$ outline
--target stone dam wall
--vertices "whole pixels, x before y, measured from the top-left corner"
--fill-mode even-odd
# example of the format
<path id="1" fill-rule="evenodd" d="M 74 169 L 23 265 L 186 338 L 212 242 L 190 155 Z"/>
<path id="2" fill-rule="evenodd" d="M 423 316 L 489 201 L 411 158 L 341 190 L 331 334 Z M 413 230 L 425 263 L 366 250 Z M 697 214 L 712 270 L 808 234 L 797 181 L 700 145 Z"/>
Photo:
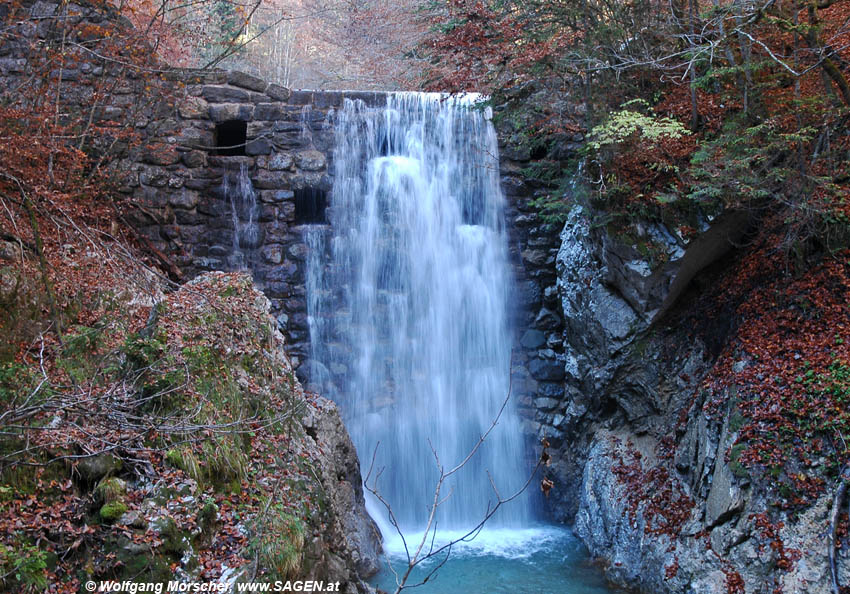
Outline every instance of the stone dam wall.
<path id="1" fill-rule="evenodd" d="M 326 219 L 325 201 L 333 185 L 334 116 L 345 100 L 360 100 L 373 107 L 386 103 L 386 93 L 291 91 L 239 72 L 217 72 L 204 75 L 203 80 L 188 85 L 167 116 L 146 130 L 146 143 L 120 166 L 124 177 L 122 189 L 139 208 L 132 213 L 132 224 L 151 244 L 175 263 L 188 278 L 205 271 L 249 268 L 270 300 L 300 379 L 307 382 L 305 362 L 310 355 L 305 278 L 309 248 L 305 241 L 305 225 L 320 224 Z M 519 171 L 531 157 L 508 149 L 501 160 L 511 258 L 516 289 L 514 319 L 513 396 L 520 405 L 527 433 L 535 438 L 544 434 L 557 446 L 564 417 L 558 410 L 564 391 L 563 323 L 559 313 L 555 261 L 559 246 L 558 229 L 539 220 L 526 204 L 533 189 L 526 186 Z M 344 364 L 330 372 L 343 377 L 349 370 Z"/>

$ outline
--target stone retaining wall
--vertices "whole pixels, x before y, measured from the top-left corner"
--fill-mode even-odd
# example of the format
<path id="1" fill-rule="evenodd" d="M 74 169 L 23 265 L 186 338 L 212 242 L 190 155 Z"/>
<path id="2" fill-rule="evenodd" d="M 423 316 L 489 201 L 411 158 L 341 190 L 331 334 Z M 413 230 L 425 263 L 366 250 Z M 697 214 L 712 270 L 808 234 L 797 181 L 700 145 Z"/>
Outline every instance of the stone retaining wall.
<path id="1" fill-rule="evenodd" d="M 206 270 L 225 270 L 235 266 L 229 261 L 234 247 L 234 209 L 224 191 L 225 179 L 231 188 L 237 184 L 239 171 L 244 168 L 258 197 L 257 236 L 250 242 L 237 241 L 248 254 L 247 262 L 257 282 L 270 299 L 297 369 L 310 353 L 305 280 L 308 251 L 297 217 L 295 193 L 306 188 L 329 192 L 333 183 L 334 113 L 346 98 L 363 100 L 370 105 L 381 105 L 387 99 L 383 93 L 289 91 L 237 72 L 210 74 L 202 84 L 188 85 L 186 97 L 178 106 L 171 134 L 160 136 L 159 149 L 146 151 L 139 162 L 128 162 L 126 168 L 131 174 L 125 189 L 155 217 L 140 216 L 135 225 L 157 248 L 169 255 L 190 276 Z M 507 199 L 506 222 L 509 230 L 511 259 L 516 285 L 514 326 L 517 330 L 512 369 L 514 398 L 520 403 L 527 433 L 536 439 L 545 434 L 554 445 L 560 442 L 564 415 L 559 409 L 564 393 L 563 328 L 556 285 L 555 257 L 559 248 L 558 228 L 540 220 L 527 204 L 532 189 L 526 186 L 519 171 L 529 159 L 510 151 L 501 160 L 503 189 Z M 246 121 L 245 156 L 215 156 L 215 126 L 225 121 Z M 306 382 L 306 365 L 298 375 Z M 244 215 L 237 218 L 237 225 L 245 225 Z"/>
<path id="2" fill-rule="evenodd" d="M 129 157 L 122 168 L 126 173 L 124 189 L 142 208 L 134 215 L 133 224 L 159 250 L 170 257 L 189 278 L 206 270 L 226 270 L 245 266 L 251 270 L 257 283 L 269 297 L 297 368 L 309 351 L 305 282 L 307 248 L 296 205 L 296 195 L 301 189 L 328 193 L 332 187 L 333 115 L 346 98 L 362 100 L 373 106 L 385 102 L 385 94 L 366 92 L 322 92 L 292 91 L 239 72 L 219 72 L 206 75 L 202 83 L 187 85 L 185 97 L 179 100 L 173 114 L 140 154 Z M 224 123 L 245 122 L 245 134 L 243 155 L 220 155 L 218 128 Z M 239 188 L 240 178 L 250 180 L 257 201 L 252 213 L 243 191 Z M 242 259 L 234 259 L 234 251 L 242 252 Z"/>

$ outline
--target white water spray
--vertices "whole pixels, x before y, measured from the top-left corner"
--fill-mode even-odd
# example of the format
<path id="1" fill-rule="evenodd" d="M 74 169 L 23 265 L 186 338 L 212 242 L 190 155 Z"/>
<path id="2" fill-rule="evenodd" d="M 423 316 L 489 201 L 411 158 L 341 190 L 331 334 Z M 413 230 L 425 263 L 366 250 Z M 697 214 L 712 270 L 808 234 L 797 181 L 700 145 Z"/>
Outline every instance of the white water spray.
<path id="1" fill-rule="evenodd" d="M 312 226 L 306 231 L 311 254 L 307 273 L 308 305 L 312 346 L 311 383 L 340 403 L 365 472 L 377 446 L 376 469 L 384 468 L 377 485 L 405 530 L 421 530 L 427 518 L 438 476 L 434 451 L 447 469 L 463 460 L 497 416 L 509 390 L 511 346 L 508 312 L 510 277 L 498 169 L 498 147 L 488 113 L 476 106 L 476 97 L 447 97 L 434 94 L 399 93 L 389 96 L 386 108 L 368 108 L 361 102 L 347 100 L 337 119 L 334 182 L 328 213 L 330 227 Z M 520 488 L 528 477 L 524 443 L 511 400 L 493 432 L 463 470 L 444 486 L 437 519 L 438 529 L 457 530 L 476 525 L 496 499 L 490 476 L 503 498 Z M 525 526 L 530 518 L 530 497 L 524 496 L 505 507 L 490 522 L 503 528 Z M 387 514 L 373 503 L 370 508 L 379 523 Z"/>

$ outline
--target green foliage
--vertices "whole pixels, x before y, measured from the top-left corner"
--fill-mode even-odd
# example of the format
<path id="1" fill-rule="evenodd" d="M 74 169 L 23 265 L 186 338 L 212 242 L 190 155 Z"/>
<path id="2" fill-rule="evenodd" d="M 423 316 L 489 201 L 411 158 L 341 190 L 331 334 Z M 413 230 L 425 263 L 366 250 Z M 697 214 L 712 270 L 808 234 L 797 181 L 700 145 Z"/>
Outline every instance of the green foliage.
<path id="1" fill-rule="evenodd" d="M 731 415 L 729 421 L 729 430 L 734 433 L 743 427 L 748 420 L 736 409 Z"/>
<path id="2" fill-rule="evenodd" d="M 206 401 L 200 412 L 200 418 L 205 421 L 221 421 L 223 416 L 231 420 L 259 414 L 266 412 L 265 402 L 243 389 L 235 379 L 241 374 L 240 368 L 255 377 L 262 377 L 262 370 L 258 369 L 256 353 L 247 354 L 243 356 L 241 361 L 228 360 L 208 345 L 199 344 L 183 348 L 181 353 L 197 391 L 205 395 Z"/>
<path id="3" fill-rule="evenodd" d="M 551 191 L 541 193 L 528 202 L 537 212 L 539 217 L 544 223 L 562 225 L 570 211 L 576 203 L 581 203 L 586 194 L 586 189 L 580 175 L 583 165 L 583 159 L 574 159 L 565 164 L 557 161 L 547 160 L 535 161 L 521 171 L 524 178 L 546 186 L 553 187 Z"/>
<path id="4" fill-rule="evenodd" d="M 166 349 L 166 335 L 161 331 L 157 331 L 150 336 L 146 336 L 141 334 L 133 334 L 126 341 L 122 349 L 129 363 L 136 368 L 143 368 L 152 366 L 160 361 L 164 356 Z"/>
<path id="5" fill-rule="evenodd" d="M 239 490 L 238 484 L 247 476 L 248 459 L 245 453 L 236 441 L 237 436 L 224 436 L 204 442 L 202 448 L 209 481 L 216 485 L 227 484 L 230 490 Z"/>
<path id="6" fill-rule="evenodd" d="M 790 391 L 780 415 L 775 421 L 759 432 L 760 441 L 747 453 L 748 457 L 757 452 L 756 460 L 768 470 L 773 480 L 789 487 L 789 501 L 801 503 L 798 493 L 810 492 L 812 485 L 818 485 L 827 477 L 834 477 L 845 463 L 848 455 L 847 438 L 850 434 L 850 366 L 836 358 L 819 372 L 808 361 L 804 361 L 795 377 L 790 382 L 778 377 L 772 381 Z M 817 471 L 813 471 L 815 456 L 820 459 Z"/>
<path id="7" fill-rule="evenodd" d="M 297 577 L 302 565 L 306 531 L 306 526 L 303 520 L 293 514 L 280 504 L 269 505 L 266 512 L 260 515 L 255 521 L 254 531 L 255 535 L 250 544 L 250 549 L 258 556 L 261 566 L 267 569 L 273 578 L 283 580 Z"/>
<path id="8" fill-rule="evenodd" d="M 559 162 L 551 160 L 539 160 L 532 162 L 521 170 L 524 179 L 531 180 L 544 185 L 550 185 L 561 184 L 567 173 Z"/>
<path id="9" fill-rule="evenodd" d="M 842 404 L 850 402 L 850 367 L 835 359 L 829 367 L 827 373 L 818 374 L 805 364 L 803 372 L 795 378 L 795 381 L 807 387 L 811 393 L 816 395 L 821 394 L 832 397 Z M 836 341 L 838 345 L 843 344 L 843 339 L 837 337 Z"/>
<path id="10" fill-rule="evenodd" d="M 127 339 L 122 347 L 130 371 L 136 374 L 135 380 L 140 392 L 142 408 L 147 411 L 160 411 L 169 412 L 178 410 L 185 404 L 181 387 L 185 386 L 187 379 L 185 370 L 178 366 L 176 359 L 167 349 L 167 338 L 161 328 L 148 335 L 140 333 L 132 335 Z"/>
<path id="11" fill-rule="evenodd" d="M 467 19 L 453 18 L 446 22 L 435 25 L 434 30 L 439 32 L 443 34 L 448 34 L 460 27 L 466 24 L 468 21 Z"/>
<path id="12" fill-rule="evenodd" d="M 213 19 L 211 26 L 206 29 L 203 39 L 206 46 L 203 52 L 205 59 L 213 59 L 231 52 L 237 53 L 243 48 L 239 47 L 239 37 L 243 30 L 245 22 L 237 9 L 237 5 L 229 0 L 219 0 L 213 2 L 210 7 L 210 14 Z"/>
<path id="13" fill-rule="evenodd" d="M 690 176 L 691 186 L 687 196 L 700 205 L 730 208 L 761 208 L 776 201 L 784 202 L 788 213 L 786 220 L 788 230 L 784 244 L 785 252 L 800 269 L 804 268 L 810 240 L 815 237 L 826 250 L 836 252 L 850 245 L 850 222 L 843 207 L 846 189 L 825 176 L 815 174 L 807 163 L 806 148 L 817 141 L 820 131 L 812 125 L 789 129 L 782 126 L 781 117 L 756 120 L 742 114 L 726 119 L 722 128 L 716 135 L 705 137 L 691 159 Z M 802 111 L 809 109 L 800 105 Z"/>
<path id="14" fill-rule="evenodd" d="M 238 492 L 241 488 L 241 482 L 247 475 L 249 458 L 237 442 L 238 436 L 222 435 L 204 440 L 198 449 L 187 445 L 169 450 L 165 457 L 167 462 L 173 466 L 182 470 L 191 478 L 202 485 L 210 485 L 233 492 Z"/>
<path id="15" fill-rule="evenodd" d="M 0 413 L 11 412 L 0 433 L 0 452 L 5 458 L 6 464 L 0 472 L 0 479 L 4 483 L 26 492 L 33 492 L 36 487 L 35 468 L 30 466 L 22 466 L 17 464 L 21 459 L 30 455 L 25 435 L 27 425 L 33 426 L 42 425 L 44 421 L 35 417 L 35 412 L 55 395 L 51 384 L 39 377 L 31 366 L 10 362 L 0 364 Z M 20 415 L 13 423 L 9 423 L 9 418 L 15 419 L 15 415 Z M 55 471 L 55 465 L 49 469 Z"/>
<path id="16" fill-rule="evenodd" d="M 607 3 L 600 10 L 587 10 L 586 4 L 535 0 L 518 3 L 495 0 L 488 2 L 429 2 L 428 7 L 436 27 L 422 50 L 436 73 L 429 78 L 461 88 L 483 88 L 497 99 L 494 120 L 512 147 L 548 147 L 559 138 L 589 130 L 584 153 L 588 157 L 586 177 L 610 210 L 640 201 L 664 208 L 648 214 L 688 209 L 693 203 L 712 212 L 722 208 L 746 208 L 758 213 L 787 211 L 786 253 L 794 251 L 800 263 L 816 249 L 837 253 L 850 245 L 850 214 L 847 207 L 847 108 L 850 104 L 847 76 L 832 46 L 834 18 L 799 19 L 792 5 L 774 4 L 763 6 L 722 3 L 698 7 L 700 14 L 691 19 L 686 6 L 674 8 L 674 19 L 665 8 L 644 3 Z M 561 194 L 536 196 L 534 206 L 546 217 L 557 222 L 563 215 Z M 803 57 L 812 52 L 822 57 L 816 64 L 808 64 Z M 546 179 L 531 166 L 526 174 L 535 181 Z M 680 122 L 686 120 L 696 140 L 685 140 L 690 131 Z M 729 35 L 729 22 L 739 28 L 739 35 Z M 777 44 L 779 38 L 787 38 L 784 51 Z"/>
<path id="17" fill-rule="evenodd" d="M 773 62 L 769 60 L 756 60 L 748 62 L 730 65 L 719 62 L 703 62 L 696 69 L 701 73 L 696 79 L 694 86 L 698 89 L 715 93 L 722 85 L 740 82 L 742 77 L 751 76 L 764 72 L 769 72 Z M 734 101 L 734 94 L 740 93 L 741 89 L 733 87 L 732 96 L 728 97 Z"/>
<path id="18" fill-rule="evenodd" d="M 167 451 L 165 458 L 168 463 L 184 472 L 188 476 L 197 482 L 201 483 L 204 479 L 204 474 L 198 459 L 191 447 L 187 446 L 178 448 L 174 448 Z"/>
<path id="19" fill-rule="evenodd" d="M 732 446 L 729 455 L 729 467 L 734 476 L 740 479 L 747 479 L 750 477 L 749 470 L 740 462 L 740 458 L 747 448 L 746 444 L 742 443 L 739 443 Z"/>
<path id="20" fill-rule="evenodd" d="M 812 128 L 805 128 L 792 132 L 784 132 L 772 119 L 753 124 L 745 115 L 727 119 L 720 133 L 703 141 L 691 159 L 691 174 L 693 181 L 688 197 L 697 202 L 711 204 L 717 202 L 733 206 L 747 202 L 756 202 L 769 198 L 784 188 L 790 181 L 799 179 L 798 172 L 793 166 L 778 166 L 777 155 L 781 155 L 800 142 L 809 142 L 816 131 Z"/>
<path id="21" fill-rule="evenodd" d="M 33 403 L 43 400 L 49 393 L 49 384 L 39 384 L 32 368 L 18 363 L 11 362 L 9 363 L 0 363 L 0 409 L 4 409 L 19 405 L 31 397 L 37 400 Z"/>
<path id="22" fill-rule="evenodd" d="M 850 216 L 846 213 L 838 209 L 832 208 L 825 208 L 820 213 L 820 218 L 822 225 L 819 235 L 825 246 L 833 255 L 837 255 L 841 251 L 850 248 Z M 821 186 L 829 190 L 832 196 L 839 196 L 840 189 L 833 184 L 825 184 Z M 835 199 L 839 206 L 845 201 L 842 199 Z"/>
<path id="23" fill-rule="evenodd" d="M 663 219 L 662 212 L 676 212 L 681 217 L 687 210 L 682 200 L 680 188 L 682 172 L 678 163 L 664 148 L 664 143 L 680 139 L 692 133 L 674 117 L 657 115 L 646 100 L 636 99 L 622 104 L 619 109 L 606 117 L 604 121 L 593 128 L 580 152 L 587 157 L 588 168 L 587 185 L 594 179 L 599 208 L 647 219 Z M 623 212 L 635 207 L 643 207 L 646 212 Z"/>
<path id="24" fill-rule="evenodd" d="M 92 351 L 97 349 L 101 341 L 101 332 L 104 326 L 103 323 L 96 323 L 93 327 L 89 327 L 81 325 L 76 325 L 67 330 L 64 337 L 65 343 L 64 345 L 65 353 L 71 356 L 78 354 L 87 354 Z"/>
<path id="25" fill-rule="evenodd" d="M 221 371 L 224 366 L 222 359 L 207 345 L 200 344 L 184 347 L 181 352 L 186 363 L 193 373 L 205 376 L 214 376 Z"/>
<path id="26" fill-rule="evenodd" d="M 688 129 L 677 120 L 666 116 L 660 118 L 654 114 L 646 101 L 639 99 L 635 99 L 623 104 L 620 111 L 613 112 L 604 123 L 596 126 L 591 130 L 586 147 L 586 151 L 598 151 L 603 148 L 623 144 L 630 141 L 641 140 L 654 143 L 664 139 L 678 139 L 691 133 Z M 640 112 L 636 109 L 648 110 L 648 115 Z"/>
<path id="27" fill-rule="evenodd" d="M 9 587 L 9 591 L 36 592 L 43 591 L 48 586 L 45 571 L 47 567 L 47 554 L 37 547 L 26 543 L 18 542 L 12 549 L 0 543 L 0 581 Z"/>
<path id="28" fill-rule="evenodd" d="M 219 296 L 223 298 L 227 298 L 232 297 L 238 294 L 238 288 L 233 285 L 229 285 L 219 292 Z M 210 312 L 213 313 L 215 312 Z"/>
<path id="29" fill-rule="evenodd" d="M 66 331 L 64 338 L 64 347 L 57 362 L 58 366 L 66 371 L 75 382 L 82 383 L 96 375 L 96 370 L 99 364 L 96 357 L 98 348 L 101 347 L 105 325 L 100 322 L 91 327 L 77 325 L 73 326 Z"/>
<path id="30" fill-rule="evenodd" d="M 562 224 L 565 222 L 573 203 L 568 199 L 566 195 L 553 192 L 538 197 L 531 200 L 529 204 L 538 211 L 540 217 L 543 222 L 551 224 Z"/>
<path id="31" fill-rule="evenodd" d="M 835 402 L 844 409 L 850 404 L 850 367 L 837 360 L 830 365 L 827 374 L 820 374 L 815 389 Z M 842 414 L 833 419 L 834 427 L 842 436 L 847 435 L 850 430 L 850 417 Z"/>

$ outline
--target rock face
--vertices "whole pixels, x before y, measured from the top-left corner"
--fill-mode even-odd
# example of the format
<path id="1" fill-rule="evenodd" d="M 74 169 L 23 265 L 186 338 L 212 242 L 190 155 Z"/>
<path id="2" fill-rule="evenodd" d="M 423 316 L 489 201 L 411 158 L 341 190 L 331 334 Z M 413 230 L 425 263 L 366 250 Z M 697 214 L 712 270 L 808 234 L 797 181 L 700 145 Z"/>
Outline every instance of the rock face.
<path id="1" fill-rule="evenodd" d="M 799 592 L 827 593 L 831 591 L 824 531 L 829 524 L 830 497 L 823 496 L 793 523 L 780 528 L 773 543 L 782 543 L 780 547 L 764 546 L 762 528 L 757 525 L 758 518 L 771 504 L 766 498 L 752 495 L 744 485 L 738 485 L 722 457 L 713 461 L 713 478 L 707 497 L 704 490 L 692 490 L 688 484 L 676 483 L 685 497 L 693 498 L 694 504 L 674 535 L 656 533 L 658 515 L 646 510 L 646 500 L 633 508 L 634 495 L 622 478 L 621 460 L 629 455 L 625 444 L 631 439 L 642 454 L 644 469 L 654 464 L 655 440 L 638 437 L 628 431 L 611 432 L 602 428 L 595 433 L 584 467 L 579 494 L 579 508 L 575 518 L 575 530 L 593 555 L 607 560 L 607 575 L 617 583 L 657 592 L 683 592 L 705 594 L 727 594 L 730 584 L 740 583 L 746 593 Z M 839 556 L 839 573 L 846 576 L 850 568 L 850 555 L 842 549 Z M 782 566 L 787 560 L 793 560 L 788 570 Z"/>
<path id="2" fill-rule="evenodd" d="M 512 377 L 512 396 L 518 404 L 518 410 L 523 419 L 523 425 L 529 441 L 536 441 L 544 434 L 556 448 L 562 444 L 564 430 L 568 429 L 563 411 L 559 405 L 563 401 L 566 358 L 563 351 L 563 323 L 557 291 L 555 261 L 559 245 L 558 226 L 543 219 L 528 202 L 537 189 L 525 180 L 521 170 L 530 164 L 530 155 L 525 151 L 517 150 L 509 143 L 505 143 L 506 133 L 497 127 L 500 137 L 500 158 L 501 186 L 506 198 L 506 219 L 509 238 L 509 252 L 516 291 L 511 300 L 515 305 L 512 323 L 515 330 L 511 367 Z"/>
<path id="3" fill-rule="evenodd" d="M 564 397 L 545 408 L 564 415 L 561 426 L 541 428 L 539 432 L 562 431 L 563 443 L 553 454 L 550 508 L 555 517 L 572 523 L 593 555 L 606 559 L 608 575 L 618 583 L 658 592 L 775 592 L 829 592 L 824 533 L 830 500 L 826 495 L 801 516 L 776 525 L 766 522 L 764 512 L 771 506 L 769 490 L 753 488 L 745 470 L 735 461 L 736 415 L 734 390 L 725 396 L 726 407 L 716 412 L 704 409 L 706 394 L 699 389 L 729 328 L 703 320 L 693 308 L 701 283 L 711 283 L 715 277 L 700 272 L 732 249 L 747 228 L 747 215 L 730 212 L 704 224 L 701 233 L 688 243 L 660 225 L 638 225 L 638 236 L 625 239 L 592 224 L 592 214 L 576 206 L 567 216 L 557 257 L 558 287 L 563 323 Z M 850 555 L 843 551 L 839 560 L 843 576 L 850 570 Z M 640 249 L 642 242 L 651 242 L 653 250 Z M 663 258 L 646 258 L 645 253 L 663 254 Z"/>
<path id="4" fill-rule="evenodd" d="M 349 559 L 359 576 L 372 576 L 378 571 L 378 555 L 381 549 L 379 531 L 365 509 L 360 464 L 353 444 L 340 416 L 339 410 L 334 403 L 326 399 L 321 399 L 316 406 L 309 408 L 302 421 L 305 430 L 321 448 L 323 462 L 320 467 L 321 479 L 329 495 L 330 505 L 337 520 L 327 538 L 332 542 L 343 543 Z"/>
<path id="5" fill-rule="evenodd" d="M 552 444 L 546 476 L 555 483 L 545 503 L 552 518 L 572 524 L 593 555 L 605 560 L 608 574 L 617 583 L 657 592 L 829 592 L 826 559 L 827 496 L 815 503 L 799 518 L 790 517 L 781 528 L 762 521 L 771 504 L 764 489 L 757 491 L 736 458 L 737 420 L 734 393 L 728 393 L 723 411 L 703 411 L 706 395 L 700 388 L 733 325 L 719 313 L 710 321 L 701 312 L 700 294 L 719 279 L 720 261 L 734 250 L 751 224 L 749 213 L 731 212 L 698 220 L 695 234 L 686 238 L 675 229 L 658 222 L 638 221 L 625 233 L 605 223 L 604 214 L 586 206 L 574 206 L 557 230 L 527 203 L 552 191 L 524 174 L 535 157 L 515 141 L 522 135 L 507 122 L 501 132 L 502 186 L 510 205 L 508 222 L 518 284 L 517 343 L 514 353 L 514 383 L 519 389 L 526 430 L 535 441 L 544 437 Z M 559 151 L 574 154 L 583 139 L 578 135 L 556 143 Z M 839 575 L 850 573 L 846 552 L 841 554 Z M 550 370 L 552 363 L 563 365 L 563 376 Z M 548 159 L 562 159 L 550 148 Z"/>

